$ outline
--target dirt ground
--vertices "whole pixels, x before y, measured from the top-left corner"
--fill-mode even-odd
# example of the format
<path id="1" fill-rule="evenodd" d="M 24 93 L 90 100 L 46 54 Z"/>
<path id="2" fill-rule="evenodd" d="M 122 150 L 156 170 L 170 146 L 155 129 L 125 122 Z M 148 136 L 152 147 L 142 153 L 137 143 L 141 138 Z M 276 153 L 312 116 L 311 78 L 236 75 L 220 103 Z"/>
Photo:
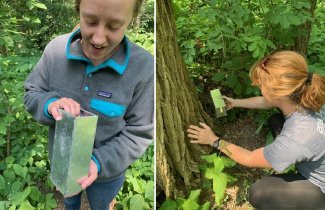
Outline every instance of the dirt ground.
<path id="1" fill-rule="evenodd" d="M 224 204 L 222 208 L 224 210 L 248 210 L 253 209 L 249 204 L 247 196 L 248 194 L 247 192 L 250 185 L 258 180 L 267 174 L 266 172 L 260 169 L 253 169 L 249 168 L 236 164 L 236 166 L 227 171 L 225 171 L 238 179 L 238 181 L 227 188 L 225 198 L 226 198 Z M 224 124 L 222 126 L 225 132 L 224 139 L 230 142 L 243 147 L 250 150 L 254 150 L 265 145 L 265 132 L 260 132 L 259 134 L 255 134 L 258 126 L 253 119 L 247 117 L 244 119 L 239 119 L 234 122 Z"/>

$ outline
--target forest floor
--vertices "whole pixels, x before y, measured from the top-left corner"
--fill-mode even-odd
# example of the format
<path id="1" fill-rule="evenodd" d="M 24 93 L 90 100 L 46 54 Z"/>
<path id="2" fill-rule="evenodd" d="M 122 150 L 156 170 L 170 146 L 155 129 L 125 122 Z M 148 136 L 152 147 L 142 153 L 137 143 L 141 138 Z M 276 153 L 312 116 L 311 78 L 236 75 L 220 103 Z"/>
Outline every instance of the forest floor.
<path id="1" fill-rule="evenodd" d="M 249 186 L 255 182 L 268 174 L 268 173 L 260 169 L 255 169 L 249 168 L 236 164 L 236 166 L 225 171 L 239 180 L 229 186 L 226 191 L 225 199 L 224 203 L 222 207 L 223 210 L 247 210 L 254 209 L 249 205 L 248 198 L 248 192 Z M 265 139 L 266 133 L 263 129 L 259 134 L 255 134 L 258 127 L 257 123 L 252 118 L 247 117 L 243 119 L 239 119 L 234 122 L 227 123 L 222 125 L 225 133 L 224 139 L 239 146 L 241 146 L 249 150 L 253 150 L 265 146 Z"/>

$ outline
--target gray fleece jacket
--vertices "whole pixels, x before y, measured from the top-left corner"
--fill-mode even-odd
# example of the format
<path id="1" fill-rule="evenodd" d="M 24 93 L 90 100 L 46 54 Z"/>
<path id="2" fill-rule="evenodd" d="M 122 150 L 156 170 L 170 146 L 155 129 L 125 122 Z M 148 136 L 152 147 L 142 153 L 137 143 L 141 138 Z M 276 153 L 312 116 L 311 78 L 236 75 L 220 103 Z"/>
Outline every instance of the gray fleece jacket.
<path id="1" fill-rule="evenodd" d="M 152 141 L 154 124 L 154 64 L 152 55 L 124 37 L 120 47 L 111 58 L 96 67 L 85 57 L 81 49 L 80 42 L 81 35 L 79 30 L 72 33 L 59 36 L 50 42 L 46 47 L 42 56 L 25 82 L 25 105 L 28 112 L 40 123 L 49 126 L 49 158 L 52 159 L 52 155 L 55 121 L 47 112 L 49 103 L 63 97 L 71 98 L 79 103 L 83 109 L 87 110 L 99 116 L 93 151 L 93 158 L 100 169 L 97 181 L 108 181 L 116 179 L 122 175 L 129 165 L 141 156 Z"/>

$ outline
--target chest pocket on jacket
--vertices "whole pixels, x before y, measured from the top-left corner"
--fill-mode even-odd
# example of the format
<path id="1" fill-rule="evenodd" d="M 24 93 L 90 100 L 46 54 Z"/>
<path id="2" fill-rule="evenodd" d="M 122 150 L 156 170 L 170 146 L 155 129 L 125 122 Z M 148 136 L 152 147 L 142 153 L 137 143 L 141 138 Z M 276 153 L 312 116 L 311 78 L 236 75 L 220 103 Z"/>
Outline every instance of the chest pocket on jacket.
<path id="1" fill-rule="evenodd" d="M 95 110 L 109 117 L 118 117 L 124 114 L 126 108 L 125 106 L 113 103 L 100 100 L 95 99 L 91 99 L 90 103 L 90 107 Z"/>

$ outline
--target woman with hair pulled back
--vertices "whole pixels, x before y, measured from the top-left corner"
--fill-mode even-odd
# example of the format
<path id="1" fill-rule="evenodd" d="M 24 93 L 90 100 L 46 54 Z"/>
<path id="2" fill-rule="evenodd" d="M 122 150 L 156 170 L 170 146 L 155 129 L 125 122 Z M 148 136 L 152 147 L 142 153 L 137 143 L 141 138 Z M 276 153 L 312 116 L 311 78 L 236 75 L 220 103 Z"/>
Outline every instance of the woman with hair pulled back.
<path id="1" fill-rule="evenodd" d="M 200 126 L 189 125 L 188 136 L 192 138 L 191 143 L 206 144 L 213 146 L 231 158 L 238 163 L 248 167 L 267 168 L 272 168 L 278 172 L 282 172 L 294 164 L 298 172 L 297 174 L 277 174 L 266 177 L 258 181 L 251 186 L 249 192 L 249 201 L 254 208 L 259 209 L 303 210 L 308 209 L 325 209 L 325 126 L 323 118 L 325 107 L 325 77 L 309 71 L 306 59 L 298 53 L 293 51 L 279 51 L 271 54 L 255 63 L 251 69 L 250 74 L 253 85 L 260 87 L 262 96 L 245 99 L 234 99 L 224 96 L 227 103 L 227 108 L 240 107 L 253 109 L 258 108 L 265 109 L 275 107 L 281 110 L 282 114 L 275 114 L 268 119 L 270 129 L 275 138 L 274 142 L 264 147 L 251 151 L 230 143 L 215 135 L 208 125 L 200 122 Z"/>

